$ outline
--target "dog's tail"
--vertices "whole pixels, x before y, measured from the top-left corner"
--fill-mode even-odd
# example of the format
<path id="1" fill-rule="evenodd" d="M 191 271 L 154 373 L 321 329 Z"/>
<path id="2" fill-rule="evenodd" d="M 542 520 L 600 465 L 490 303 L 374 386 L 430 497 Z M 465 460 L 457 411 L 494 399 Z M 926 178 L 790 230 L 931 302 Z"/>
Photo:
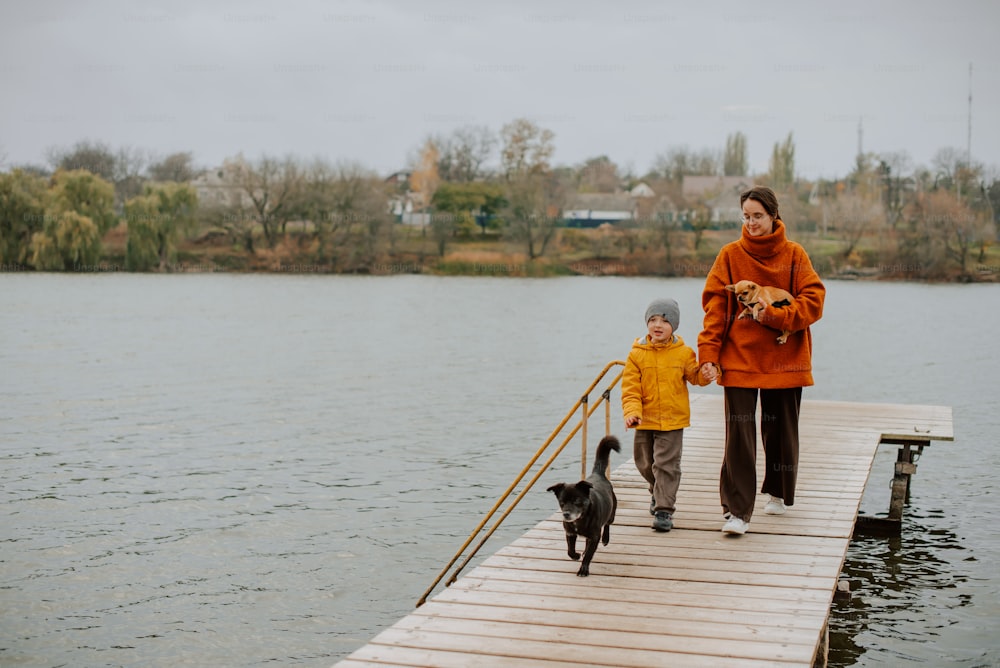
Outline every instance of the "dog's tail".
<path id="1" fill-rule="evenodd" d="M 604 475 L 609 465 L 610 451 L 620 452 L 621 450 L 618 439 L 612 435 L 608 435 L 601 440 L 598 446 L 593 468 L 592 472 Z"/>

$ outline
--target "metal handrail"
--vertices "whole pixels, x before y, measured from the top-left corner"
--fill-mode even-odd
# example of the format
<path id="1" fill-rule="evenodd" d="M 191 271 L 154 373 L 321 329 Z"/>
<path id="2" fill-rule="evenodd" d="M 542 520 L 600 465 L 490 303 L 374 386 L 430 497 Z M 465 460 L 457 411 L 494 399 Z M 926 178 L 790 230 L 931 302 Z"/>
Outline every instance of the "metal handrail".
<path id="1" fill-rule="evenodd" d="M 430 594 L 510 495 L 519 483 L 564 428 L 578 408 L 583 408 L 579 422 L 550 456 L 473 550 L 455 570 L 445 585 L 446 587 L 455 582 L 459 574 L 509 515 L 541 476 L 551 465 L 578 431 L 582 430 L 581 464 L 582 472 L 581 477 L 586 477 L 587 447 L 587 418 L 597 410 L 601 403 L 605 401 L 605 434 L 610 433 L 610 392 L 620 381 L 624 373 L 620 370 L 597 401 L 588 410 L 590 394 L 612 367 L 626 365 L 623 361 L 613 360 L 606 365 L 524 467 L 472 532 L 449 562 L 416 603 L 416 607 L 420 607 Z"/>

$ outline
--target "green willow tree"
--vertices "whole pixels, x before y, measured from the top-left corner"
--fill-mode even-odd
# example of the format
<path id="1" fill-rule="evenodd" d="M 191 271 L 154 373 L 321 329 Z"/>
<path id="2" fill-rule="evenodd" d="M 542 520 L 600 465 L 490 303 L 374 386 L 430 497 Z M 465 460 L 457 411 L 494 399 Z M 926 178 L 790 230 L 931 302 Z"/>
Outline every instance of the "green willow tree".
<path id="1" fill-rule="evenodd" d="M 6 266 L 19 266 L 27 265 L 31 258 L 31 241 L 33 233 L 40 232 L 43 226 L 47 193 L 47 179 L 17 169 L 9 173 L 0 174 L 0 262 Z"/>
<path id="2" fill-rule="evenodd" d="M 112 228 L 118 221 L 114 208 L 115 200 L 114 186 L 102 178 L 85 170 L 61 171 L 53 176 L 52 194 L 54 207 L 60 211 L 71 210 L 91 219 L 97 227 L 98 231 L 102 235 Z"/>
<path id="3" fill-rule="evenodd" d="M 46 214 L 43 232 L 33 233 L 31 246 L 32 250 L 31 263 L 36 269 L 44 271 L 86 270 L 97 265 L 101 255 L 101 236 L 97 227 L 91 219 L 74 211 L 60 211 L 54 214 Z"/>
<path id="4" fill-rule="evenodd" d="M 182 235 L 194 226 L 197 210 L 197 196 L 195 190 L 187 184 L 165 183 L 154 185 L 147 185 L 142 195 L 131 199 L 125 203 L 125 216 L 128 228 L 128 240 L 126 252 L 126 267 L 131 271 L 148 271 L 155 268 L 162 271 L 175 261 L 178 242 Z"/>
<path id="5" fill-rule="evenodd" d="M 59 171 L 53 177 L 40 230 L 32 234 L 30 246 L 32 264 L 36 269 L 52 271 L 59 270 L 76 270 L 94 265 L 99 261 L 101 253 L 101 238 L 118 221 L 114 212 L 115 192 L 111 183 L 85 170 Z"/>

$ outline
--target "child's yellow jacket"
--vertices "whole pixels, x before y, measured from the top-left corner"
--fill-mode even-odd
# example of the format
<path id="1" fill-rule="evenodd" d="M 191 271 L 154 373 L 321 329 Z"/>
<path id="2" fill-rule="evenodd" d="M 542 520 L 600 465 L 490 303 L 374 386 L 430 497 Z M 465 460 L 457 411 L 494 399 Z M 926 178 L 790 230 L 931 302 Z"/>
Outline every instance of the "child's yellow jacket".
<path id="1" fill-rule="evenodd" d="M 709 384 L 701 375 L 694 351 L 678 336 L 674 335 L 671 343 L 649 343 L 647 336 L 636 339 L 628 356 L 622 378 L 622 405 L 624 419 L 638 414 L 643 420 L 635 429 L 669 431 L 690 426 L 690 407 L 687 383 L 703 386 Z"/>

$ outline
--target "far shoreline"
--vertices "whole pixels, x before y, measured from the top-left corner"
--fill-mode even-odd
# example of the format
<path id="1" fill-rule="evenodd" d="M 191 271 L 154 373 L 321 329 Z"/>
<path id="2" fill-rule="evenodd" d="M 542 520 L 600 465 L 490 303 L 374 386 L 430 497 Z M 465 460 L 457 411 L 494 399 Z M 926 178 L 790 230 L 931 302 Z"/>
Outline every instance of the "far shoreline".
<path id="1" fill-rule="evenodd" d="M 127 273 L 156 274 L 192 274 L 199 273 L 384 276 L 415 275 L 514 278 L 542 278 L 574 276 L 669 278 L 706 278 L 721 247 L 737 238 L 737 231 L 725 229 L 675 233 L 668 250 L 645 242 L 627 230 L 561 228 L 543 251 L 530 259 L 521 243 L 495 234 L 456 236 L 441 245 L 419 228 L 396 227 L 392 244 L 375 248 L 347 263 L 336 256 L 318 260 L 322 256 L 312 235 L 290 231 L 269 247 L 259 236 L 249 251 L 244 240 L 236 238 L 217 228 L 202 229 L 197 236 L 180 241 L 174 253 L 147 271 L 136 271 L 127 263 L 128 227 L 121 223 L 102 236 L 100 257 L 95 262 L 68 264 L 63 274 Z M 845 255 L 842 240 L 810 232 L 792 233 L 789 237 L 807 250 L 814 267 L 824 281 L 910 282 L 928 284 L 1000 283 L 1000 245 L 988 244 L 965 260 L 965 270 L 946 256 L 929 256 L 922 261 L 879 250 L 879 238 L 866 238 Z M 44 273 L 25 263 L 0 263 L 0 273 Z"/>
<path id="2" fill-rule="evenodd" d="M 110 274 L 159 275 L 191 275 L 214 274 L 238 275 L 333 276 L 361 276 L 377 278 L 387 278 L 403 276 L 534 279 L 578 277 L 660 278 L 665 279 L 680 278 L 705 279 L 707 275 L 670 273 L 639 273 L 602 270 L 589 272 L 575 270 L 567 265 L 546 264 L 535 270 L 477 269 L 458 271 L 451 267 L 444 271 L 436 270 L 433 266 L 398 270 L 367 270 L 333 271 L 329 266 L 315 265 L 280 265 L 274 268 L 237 268 L 213 265 L 179 263 L 170 265 L 158 271 L 133 271 L 118 263 L 99 263 L 95 265 L 80 266 L 66 271 L 41 271 L 28 266 L 0 265 L 0 275 L 87 275 Z M 1000 284 L 1000 274 L 996 271 L 980 271 L 974 274 L 957 274 L 943 278 L 927 278 L 886 273 L 878 268 L 859 268 L 828 275 L 820 275 L 822 281 L 882 283 L 953 284 Z"/>

